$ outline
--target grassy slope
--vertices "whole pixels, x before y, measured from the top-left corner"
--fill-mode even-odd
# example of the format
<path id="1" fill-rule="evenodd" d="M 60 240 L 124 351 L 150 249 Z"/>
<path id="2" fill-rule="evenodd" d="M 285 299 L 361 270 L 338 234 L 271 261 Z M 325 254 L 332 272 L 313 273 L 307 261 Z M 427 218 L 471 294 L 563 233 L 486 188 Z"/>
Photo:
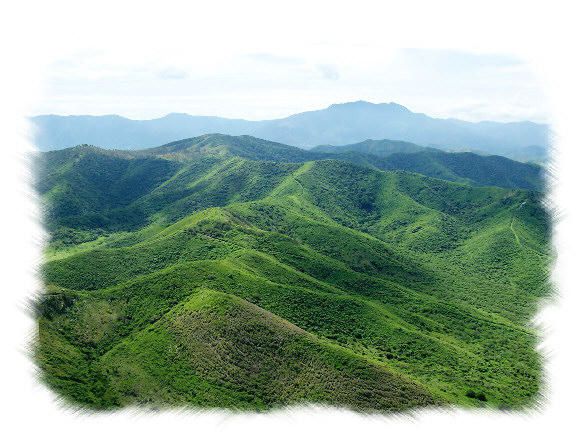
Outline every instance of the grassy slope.
<path id="1" fill-rule="evenodd" d="M 113 377 L 109 391 L 116 394 L 120 404 L 148 402 L 204 406 L 263 409 L 295 402 L 337 403 L 367 410 L 390 410 L 403 409 L 434 403 L 434 399 L 426 390 L 390 371 L 382 364 L 367 359 L 339 346 L 320 339 L 271 313 L 235 296 L 201 289 L 166 314 L 158 321 L 117 345 L 100 359 L 101 366 Z"/>
<path id="2" fill-rule="evenodd" d="M 540 382 L 540 361 L 534 350 L 536 336 L 524 327 L 540 297 L 546 294 L 546 219 L 533 193 L 495 188 L 475 188 L 412 174 L 383 172 L 335 161 L 290 164 L 248 161 L 228 156 L 225 163 L 214 163 L 212 154 L 197 159 L 149 193 L 128 204 L 144 206 L 156 222 L 137 231 L 109 235 L 91 244 L 56 255 L 45 267 L 45 278 L 51 290 L 41 304 L 39 359 L 49 382 L 70 399 L 91 406 L 114 406 L 133 402 L 178 403 L 264 408 L 299 400 L 327 401 L 363 409 L 397 409 L 411 406 L 407 399 L 475 404 L 483 403 L 465 396 L 469 390 L 486 395 L 491 406 L 523 406 L 535 398 Z M 225 376 L 202 375 L 236 370 L 238 358 L 215 372 L 205 357 L 192 364 L 169 365 L 162 353 L 185 349 L 191 335 L 175 332 L 172 325 L 190 300 L 205 295 L 207 289 L 235 297 L 215 297 L 230 305 L 243 299 L 305 330 L 305 344 L 299 337 L 297 356 L 312 356 L 310 343 L 323 346 L 322 360 L 310 357 L 319 378 L 308 390 L 279 384 L 268 386 L 261 382 L 266 373 L 246 373 L 248 365 L 261 359 L 295 365 L 290 357 L 269 359 L 276 340 L 288 338 L 284 331 L 256 338 L 260 348 L 241 362 L 241 379 L 232 390 Z M 394 371 L 420 384 L 409 388 L 413 396 L 365 397 L 387 373 Z M 334 347 L 353 364 L 368 364 L 380 371 L 372 374 L 333 375 Z M 241 321 L 222 328 L 223 317 L 212 312 L 193 325 L 218 335 L 242 334 Z M 166 206 L 148 204 L 185 185 L 191 193 Z M 182 372 L 190 378 L 164 390 L 159 390 Z M 343 384 L 327 393 L 320 384 L 335 379 Z M 366 389 L 367 394 L 350 393 L 347 381 Z M 141 362 L 145 345 L 155 362 Z M 258 308 L 241 303 L 247 309 L 262 318 Z M 221 339 L 234 346 L 248 341 Z M 275 328 L 287 322 L 275 317 Z M 190 211 L 180 202 L 196 204 Z M 194 212 L 215 204 L 221 207 Z M 200 349 L 216 349 L 208 343 Z"/>
<path id="3" fill-rule="evenodd" d="M 542 187 L 541 169 L 535 166 L 516 162 L 500 157 L 486 157 L 468 153 L 445 153 L 437 151 L 415 151 L 405 142 L 374 141 L 352 145 L 356 152 L 325 153 L 309 151 L 245 136 L 236 137 L 214 134 L 180 141 L 149 150 L 134 152 L 104 150 L 85 145 L 60 151 L 48 152 L 40 157 L 38 189 L 48 204 L 47 221 L 57 243 L 66 245 L 93 240 L 104 231 L 134 230 L 150 223 L 150 215 L 162 212 L 169 213 L 173 221 L 202 208 L 225 205 L 233 201 L 251 200 L 263 197 L 276 187 L 276 182 L 295 168 L 294 163 L 324 159 L 339 159 L 380 169 L 416 172 L 429 176 L 479 186 L 486 185 L 537 190 Z M 402 153 L 390 153 L 406 146 L 410 147 Z M 206 187 L 212 188 L 212 194 L 203 192 Z"/>

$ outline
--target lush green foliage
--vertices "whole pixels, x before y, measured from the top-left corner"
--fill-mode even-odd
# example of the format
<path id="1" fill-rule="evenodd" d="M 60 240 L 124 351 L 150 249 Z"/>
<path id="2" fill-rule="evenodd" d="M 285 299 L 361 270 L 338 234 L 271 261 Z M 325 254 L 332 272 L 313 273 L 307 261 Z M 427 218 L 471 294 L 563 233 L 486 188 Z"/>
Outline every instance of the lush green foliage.
<path id="1" fill-rule="evenodd" d="M 536 334 L 527 326 L 539 301 L 550 292 L 547 283 L 549 222 L 537 192 L 455 183 L 402 171 L 382 171 L 370 166 L 323 157 L 245 137 L 229 138 L 219 135 L 182 141 L 140 153 L 110 153 L 87 147 L 45 154 L 42 194 L 53 210 L 47 214 L 47 224 L 54 234 L 43 270 L 47 291 L 37 305 L 40 329 L 37 356 L 47 382 L 69 400 L 84 406 L 103 408 L 140 404 L 266 409 L 294 402 L 315 402 L 342 405 L 361 410 L 392 411 L 432 404 L 484 405 L 505 408 L 527 406 L 538 396 L 541 379 L 540 359 L 535 350 Z M 83 206 L 64 207 L 63 185 L 79 188 L 72 196 Z M 102 215 L 102 222 L 95 226 L 77 221 L 86 216 Z M 124 213 L 138 216 L 137 223 L 114 217 Z"/>
<path id="2" fill-rule="evenodd" d="M 543 190 L 543 170 L 539 165 L 522 163 L 499 156 L 481 156 L 471 152 L 457 153 L 445 152 L 431 148 L 422 147 L 408 142 L 387 140 L 368 140 L 360 143 L 342 146 L 319 146 L 313 150 L 330 154 L 334 158 L 350 161 L 386 170 L 400 170 L 419 173 L 428 176 L 478 186 L 497 186 L 507 188 L 517 188 L 535 190 Z"/>
<path id="3" fill-rule="evenodd" d="M 373 140 L 369 139 L 358 143 L 353 144 L 336 146 L 332 145 L 323 145 L 313 148 L 314 151 L 336 154 L 351 152 L 365 153 L 384 158 L 393 154 L 402 153 L 415 153 L 428 150 L 434 151 L 434 150 L 405 141 L 389 140 Z"/>

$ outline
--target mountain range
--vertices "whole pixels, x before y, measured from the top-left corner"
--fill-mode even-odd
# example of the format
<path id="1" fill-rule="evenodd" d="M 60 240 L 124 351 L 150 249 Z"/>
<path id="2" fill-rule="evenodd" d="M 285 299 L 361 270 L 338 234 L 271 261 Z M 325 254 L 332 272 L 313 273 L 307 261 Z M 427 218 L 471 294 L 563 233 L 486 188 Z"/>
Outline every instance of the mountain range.
<path id="1" fill-rule="evenodd" d="M 66 148 L 82 144 L 89 144 L 109 149 L 142 149 L 177 140 L 210 133 L 219 133 L 231 135 L 247 135 L 309 149 L 321 145 L 338 146 L 373 139 L 401 140 L 449 151 L 470 151 L 482 154 L 492 154 L 504 156 L 521 161 L 545 161 L 548 153 L 549 130 L 546 125 L 529 122 L 502 123 L 485 121 L 475 123 L 452 119 L 439 119 L 413 112 L 396 103 L 373 103 L 359 101 L 332 105 L 325 109 L 300 113 L 282 119 L 254 121 L 182 114 L 170 114 L 161 118 L 149 120 L 131 120 L 117 115 L 97 116 L 69 116 L 43 115 L 30 118 L 36 132 L 35 140 L 39 149 L 43 151 Z"/>
<path id="2" fill-rule="evenodd" d="M 44 381 L 64 399 L 82 408 L 109 409 L 132 405 L 265 410 L 297 403 L 316 403 L 347 407 L 364 412 L 397 412 L 424 406 L 459 406 L 516 409 L 535 405 L 542 381 L 541 359 L 536 350 L 538 335 L 529 323 L 540 301 L 548 296 L 549 217 L 542 205 L 541 168 L 496 156 L 446 152 L 388 140 L 363 142 L 345 147 L 320 147 L 308 150 L 249 136 L 208 134 L 142 150 L 112 150 L 86 145 L 38 154 L 36 186 L 45 207 L 45 224 L 51 236 L 42 270 L 46 290 L 35 304 L 39 331 L 35 354 Z"/>

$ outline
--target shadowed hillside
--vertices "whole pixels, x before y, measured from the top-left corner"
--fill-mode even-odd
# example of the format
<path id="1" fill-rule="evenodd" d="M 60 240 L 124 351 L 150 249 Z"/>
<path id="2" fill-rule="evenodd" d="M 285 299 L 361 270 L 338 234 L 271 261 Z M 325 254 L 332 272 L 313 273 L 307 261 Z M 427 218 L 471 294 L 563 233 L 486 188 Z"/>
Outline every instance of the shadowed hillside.
<path id="1" fill-rule="evenodd" d="M 485 186 L 493 172 L 500 182 L 535 181 L 528 171 L 497 170 L 500 159 L 438 152 L 394 153 L 384 157 L 358 152 L 328 153 L 312 152 L 244 136 L 208 135 L 138 152 L 110 152 L 87 146 L 42 154 L 39 188 L 47 208 L 47 226 L 52 235 L 42 272 L 47 289 L 37 306 L 40 330 L 37 357 L 46 382 L 69 401 L 87 407 L 110 408 L 136 404 L 224 407 L 259 410 L 305 402 L 344 406 L 363 411 L 398 411 L 426 405 L 457 405 L 514 408 L 530 406 L 538 395 L 541 381 L 541 360 L 535 350 L 537 336 L 527 324 L 549 289 L 547 281 L 549 223 L 538 191 Z M 434 171 L 438 165 L 457 178 L 452 182 L 420 174 Z M 422 154 L 426 156 L 396 168 L 384 166 Z"/>
<path id="2" fill-rule="evenodd" d="M 250 200 L 261 198 L 274 189 L 284 176 L 298 169 L 294 163 L 326 159 L 336 159 L 384 170 L 402 170 L 471 185 L 505 187 L 540 190 L 543 186 L 542 169 L 534 165 L 524 164 L 500 157 L 489 157 L 466 153 L 445 153 L 437 151 L 397 152 L 406 148 L 411 151 L 418 147 L 409 143 L 393 142 L 392 151 L 387 140 L 347 146 L 351 151 L 328 153 L 324 151 L 307 151 L 294 147 L 246 136 L 234 137 L 216 134 L 189 139 L 142 151 L 112 151 L 86 145 L 43 154 L 38 161 L 38 191 L 46 197 L 50 215 L 46 221 L 58 238 L 70 235 L 70 228 L 93 231 L 102 228 L 109 230 L 136 229 L 150 222 L 150 215 L 175 220 L 201 208 L 223 205 L 238 200 Z M 386 158 L 378 156 L 390 153 Z"/>
<path id="3" fill-rule="evenodd" d="M 429 148 L 418 147 L 413 144 L 399 141 L 379 140 L 381 141 L 366 141 L 361 143 L 342 146 L 323 146 L 317 147 L 312 151 L 326 153 L 331 157 L 363 164 L 386 170 L 400 170 L 419 173 L 432 177 L 473 185 L 542 190 L 544 185 L 544 171 L 541 166 L 534 164 L 522 163 L 499 156 L 483 156 L 468 152 L 461 153 L 445 152 Z"/>

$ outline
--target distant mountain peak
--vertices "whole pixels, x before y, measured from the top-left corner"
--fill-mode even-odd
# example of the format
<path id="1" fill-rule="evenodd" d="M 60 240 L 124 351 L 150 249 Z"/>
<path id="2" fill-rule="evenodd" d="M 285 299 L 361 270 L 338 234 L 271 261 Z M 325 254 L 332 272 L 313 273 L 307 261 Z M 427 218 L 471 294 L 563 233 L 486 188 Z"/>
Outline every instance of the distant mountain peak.
<path id="1" fill-rule="evenodd" d="M 139 149 L 155 147 L 161 144 L 174 142 L 192 136 L 198 137 L 208 133 L 220 133 L 236 136 L 250 135 L 262 139 L 307 148 L 323 145 L 344 145 L 370 139 L 383 139 L 405 141 L 422 146 L 433 147 L 449 151 L 472 151 L 502 155 L 522 161 L 546 161 L 549 138 L 548 126 L 528 122 L 503 123 L 495 122 L 485 122 L 475 123 L 451 119 L 439 119 L 415 112 L 395 102 L 379 103 L 358 100 L 331 105 L 327 108 L 293 114 L 284 118 L 260 121 L 171 113 L 159 119 L 144 120 L 132 120 L 117 116 L 105 116 L 101 117 L 83 116 L 62 117 L 56 116 L 40 116 L 32 119 L 36 132 L 35 141 L 40 149 L 48 150 L 68 147 L 82 143 L 88 143 L 111 149 Z"/>
<path id="2" fill-rule="evenodd" d="M 386 104 L 379 104 L 382 105 L 386 105 L 390 108 L 392 108 L 399 111 L 408 112 L 413 112 L 406 107 L 400 104 L 394 102 L 390 102 Z"/>
<path id="3" fill-rule="evenodd" d="M 186 117 L 190 116 L 190 114 L 178 112 L 171 112 L 173 113 L 169 113 L 162 117 L 163 118 L 171 118 Z"/>
<path id="4" fill-rule="evenodd" d="M 329 108 L 349 107 L 360 106 L 372 106 L 377 105 L 371 102 L 360 100 L 357 101 L 345 102 L 333 104 L 330 105 Z"/>
<path id="5" fill-rule="evenodd" d="M 394 102 L 382 103 L 374 103 L 362 100 L 357 101 L 340 103 L 330 105 L 328 109 L 347 109 L 351 108 L 366 109 L 385 109 L 389 111 L 405 112 L 410 113 L 410 110 L 404 106 Z"/>

